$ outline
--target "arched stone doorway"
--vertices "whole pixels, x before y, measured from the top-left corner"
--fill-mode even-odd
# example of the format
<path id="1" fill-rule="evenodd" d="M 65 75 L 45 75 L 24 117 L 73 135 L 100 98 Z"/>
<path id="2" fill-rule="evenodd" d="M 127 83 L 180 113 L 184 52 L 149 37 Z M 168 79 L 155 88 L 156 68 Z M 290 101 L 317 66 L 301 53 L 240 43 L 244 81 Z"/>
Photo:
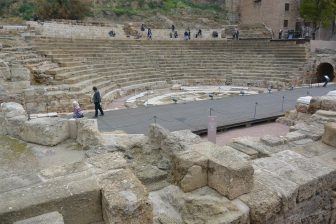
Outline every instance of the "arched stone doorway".
<path id="1" fill-rule="evenodd" d="M 328 75 L 331 81 L 333 81 L 335 77 L 334 69 L 332 65 L 329 63 L 321 63 L 317 68 L 316 74 L 317 82 L 319 82 L 320 83 L 325 81 L 324 75 Z"/>

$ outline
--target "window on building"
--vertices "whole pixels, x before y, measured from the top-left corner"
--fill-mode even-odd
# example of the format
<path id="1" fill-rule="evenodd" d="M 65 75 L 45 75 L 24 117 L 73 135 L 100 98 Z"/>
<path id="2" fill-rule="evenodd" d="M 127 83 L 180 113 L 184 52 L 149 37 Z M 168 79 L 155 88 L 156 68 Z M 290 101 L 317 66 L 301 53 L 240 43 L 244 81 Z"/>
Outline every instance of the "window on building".
<path id="1" fill-rule="evenodd" d="M 285 3 L 285 11 L 289 11 L 289 3 Z"/>
<path id="2" fill-rule="evenodd" d="M 284 20 L 284 26 L 285 28 L 288 27 L 288 20 Z"/>

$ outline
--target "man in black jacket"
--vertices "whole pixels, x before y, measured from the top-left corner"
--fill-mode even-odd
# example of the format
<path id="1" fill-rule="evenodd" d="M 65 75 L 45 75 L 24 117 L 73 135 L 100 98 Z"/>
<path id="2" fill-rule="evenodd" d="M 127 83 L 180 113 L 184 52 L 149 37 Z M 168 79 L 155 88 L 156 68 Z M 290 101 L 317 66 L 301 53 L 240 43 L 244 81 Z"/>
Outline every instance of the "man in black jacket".
<path id="1" fill-rule="evenodd" d="M 104 113 L 101 106 L 101 97 L 99 92 L 97 88 L 98 87 L 93 87 L 94 94 L 92 100 L 95 106 L 95 116 L 93 117 L 97 118 L 98 114 L 98 109 L 100 112 L 102 117 L 103 115 L 104 117 Z"/>

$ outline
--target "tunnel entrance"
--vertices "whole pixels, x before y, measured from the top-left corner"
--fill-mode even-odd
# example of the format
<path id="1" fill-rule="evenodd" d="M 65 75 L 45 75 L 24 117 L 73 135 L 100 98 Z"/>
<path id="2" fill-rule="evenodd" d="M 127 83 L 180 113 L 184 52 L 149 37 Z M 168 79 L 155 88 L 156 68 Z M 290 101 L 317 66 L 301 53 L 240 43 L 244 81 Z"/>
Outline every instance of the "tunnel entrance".
<path id="1" fill-rule="evenodd" d="M 327 75 L 329 76 L 331 82 L 332 81 L 333 81 L 335 77 L 334 70 L 333 66 L 331 64 L 327 63 L 321 63 L 317 68 L 316 76 L 317 80 L 315 80 L 319 83 L 324 82 L 325 80 L 324 76 Z"/>

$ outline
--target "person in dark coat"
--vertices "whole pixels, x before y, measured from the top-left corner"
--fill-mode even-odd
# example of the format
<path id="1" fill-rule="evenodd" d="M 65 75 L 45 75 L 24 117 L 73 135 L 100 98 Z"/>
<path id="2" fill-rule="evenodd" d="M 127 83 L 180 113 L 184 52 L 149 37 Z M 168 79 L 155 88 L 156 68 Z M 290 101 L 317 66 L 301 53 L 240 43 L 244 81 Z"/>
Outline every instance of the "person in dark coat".
<path id="1" fill-rule="evenodd" d="M 152 32 L 150 28 L 149 27 L 147 33 L 147 37 L 150 41 L 152 38 Z"/>
<path id="2" fill-rule="evenodd" d="M 95 116 L 93 117 L 97 118 L 98 116 L 98 109 L 100 112 L 102 117 L 103 115 L 104 117 L 104 113 L 101 106 L 101 97 L 100 93 L 97 88 L 98 87 L 93 87 L 94 94 L 92 100 L 95 106 Z"/>

